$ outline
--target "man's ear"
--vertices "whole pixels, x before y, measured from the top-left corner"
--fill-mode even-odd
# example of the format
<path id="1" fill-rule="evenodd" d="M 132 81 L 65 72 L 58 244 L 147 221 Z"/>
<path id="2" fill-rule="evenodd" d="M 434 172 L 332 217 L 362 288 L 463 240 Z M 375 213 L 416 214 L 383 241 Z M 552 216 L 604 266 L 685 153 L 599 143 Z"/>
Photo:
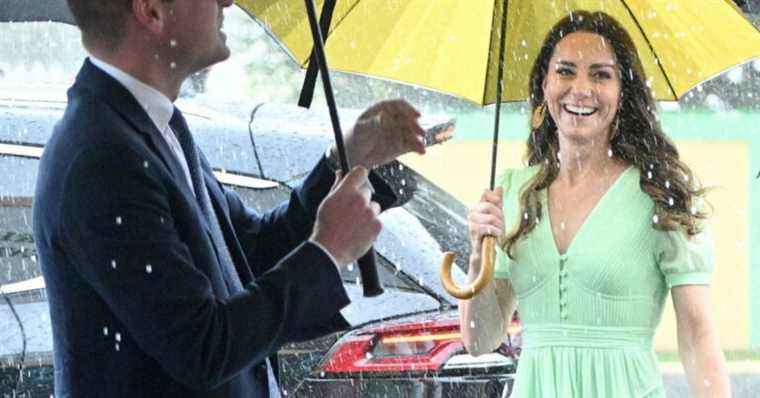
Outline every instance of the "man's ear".
<path id="1" fill-rule="evenodd" d="M 132 14 L 137 23 L 145 29 L 154 34 L 158 34 L 162 33 L 166 26 L 170 15 L 170 8 L 169 3 L 161 0 L 132 0 Z"/>

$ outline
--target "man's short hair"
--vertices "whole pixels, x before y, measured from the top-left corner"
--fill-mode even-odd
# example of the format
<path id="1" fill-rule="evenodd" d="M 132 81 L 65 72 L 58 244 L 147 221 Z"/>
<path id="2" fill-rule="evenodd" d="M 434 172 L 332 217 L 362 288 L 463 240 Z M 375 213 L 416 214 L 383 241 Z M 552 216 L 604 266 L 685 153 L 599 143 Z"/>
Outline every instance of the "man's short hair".
<path id="1" fill-rule="evenodd" d="M 82 38 L 83 42 L 86 47 L 94 46 L 114 46 L 118 45 L 124 34 L 126 16 L 131 12 L 132 0 L 67 0 L 68 5 L 75 20 L 82 33 Z"/>

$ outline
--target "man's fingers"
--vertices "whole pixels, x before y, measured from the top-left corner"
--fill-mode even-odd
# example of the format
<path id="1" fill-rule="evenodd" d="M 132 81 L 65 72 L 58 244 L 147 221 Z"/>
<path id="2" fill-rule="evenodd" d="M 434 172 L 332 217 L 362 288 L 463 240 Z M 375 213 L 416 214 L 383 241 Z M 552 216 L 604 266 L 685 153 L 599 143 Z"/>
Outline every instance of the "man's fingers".
<path id="1" fill-rule="evenodd" d="M 370 204 L 370 206 L 375 216 L 379 215 L 381 211 L 381 207 L 377 202 L 373 201 L 371 201 Z"/>
<path id="2" fill-rule="evenodd" d="M 403 113 L 415 119 L 422 115 L 410 104 L 410 103 L 402 99 L 398 99 L 400 100 L 396 100 L 396 104 L 397 108 Z"/>
<path id="3" fill-rule="evenodd" d="M 343 180 L 345 185 L 354 187 L 358 187 L 363 184 L 367 181 L 368 174 L 368 170 L 364 167 L 360 166 L 355 166 L 346 176 Z"/>

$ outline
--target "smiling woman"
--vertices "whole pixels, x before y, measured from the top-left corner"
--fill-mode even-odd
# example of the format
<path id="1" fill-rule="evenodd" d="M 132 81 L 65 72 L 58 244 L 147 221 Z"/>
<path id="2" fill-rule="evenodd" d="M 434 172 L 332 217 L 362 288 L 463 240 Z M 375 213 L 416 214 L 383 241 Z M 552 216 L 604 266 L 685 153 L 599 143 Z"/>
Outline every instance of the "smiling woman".
<path id="1" fill-rule="evenodd" d="M 704 192 L 688 166 L 682 162 L 672 141 L 664 134 L 655 115 L 655 103 L 634 43 L 616 20 L 604 12 L 573 11 L 551 28 L 531 71 L 530 86 L 533 117 L 526 155 L 528 168 L 505 171 L 499 191 L 486 191 L 468 219 L 474 254 L 484 231 L 498 230 L 503 240 L 494 283 L 484 294 L 462 303 L 461 317 L 464 345 L 477 355 L 494 347 L 517 305 L 524 325 L 523 350 L 512 397 L 569 396 L 626 397 L 664 397 L 665 391 L 652 350 L 654 334 L 670 289 L 676 310 L 682 359 L 695 396 L 713 392 L 726 397 L 730 390 L 723 355 L 718 344 L 710 310 L 708 289 L 714 264 L 714 248 L 701 203 Z M 481 258 L 471 257 L 470 276 L 478 273 Z"/>

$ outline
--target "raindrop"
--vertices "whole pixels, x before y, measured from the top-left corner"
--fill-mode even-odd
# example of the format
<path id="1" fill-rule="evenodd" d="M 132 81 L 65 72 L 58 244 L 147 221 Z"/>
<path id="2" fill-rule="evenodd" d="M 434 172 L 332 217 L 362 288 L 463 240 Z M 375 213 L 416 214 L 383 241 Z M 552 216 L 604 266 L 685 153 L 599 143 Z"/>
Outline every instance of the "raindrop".
<path id="1" fill-rule="evenodd" d="M 655 214 L 652 219 L 655 224 L 657 224 L 659 220 L 659 219 L 658 215 Z"/>
<path id="2" fill-rule="evenodd" d="M 147 160 L 143 162 L 143 167 L 147 169 L 149 167 L 149 163 Z"/>
<path id="3" fill-rule="evenodd" d="M 325 377 L 325 372 L 323 371 L 320 372 L 320 377 L 323 378 Z"/>
<path id="4" fill-rule="evenodd" d="M 176 62 L 171 62 L 170 64 L 170 68 L 173 69 L 177 68 L 176 67 Z"/>
<path id="5" fill-rule="evenodd" d="M 671 185 L 669 180 L 666 180 L 665 185 L 666 189 L 670 189 L 670 187 Z"/>
<path id="6" fill-rule="evenodd" d="M 114 259 L 112 259 L 110 264 L 113 269 L 116 269 L 117 265 L 116 260 Z"/>
<path id="7" fill-rule="evenodd" d="M 472 321 L 470 323 L 470 328 L 473 329 L 475 328 L 475 323 L 476 322 Z"/>
<path id="8" fill-rule="evenodd" d="M 608 157 L 612 157 L 613 156 L 613 152 L 612 149 L 608 149 L 608 153 L 607 151 Z"/>
<path id="9" fill-rule="evenodd" d="M 529 216 L 528 212 L 525 212 L 524 215 L 524 220 L 526 220 L 527 221 L 529 217 Z"/>
<path id="10" fill-rule="evenodd" d="M 162 225 L 163 223 L 164 225 L 165 221 L 164 217 L 160 217 L 160 221 Z"/>
<path id="11" fill-rule="evenodd" d="M 151 274 L 152 272 L 152 266 L 151 264 L 147 264 L 145 268 L 146 272 L 146 273 Z"/>
<path id="12" fill-rule="evenodd" d="M 697 210 L 696 206 L 692 206 L 691 209 L 691 213 L 692 215 L 696 215 L 697 214 Z"/>
<path id="13" fill-rule="evenodd" d="M 561 230 L 565 230 L 565 222 L 561 222 L 560 225 Z"/>
<path id="14" fill-rule="evenodd" d="M 106 327 L 103 327 L 103 334 L 104 336 L 108 336 L 109 332 L 107 325 Z"/>
<path id="15" fill-rule="evenodd" d="M 353 263 L 349 263 L 347 266 L 347 270 L 350 272 L 352 272 L 354 269 L 354 265 Z"/>
<path id="16" fill-rule="evenodd" d="M 122 223 L 122 217 L 118 216 L 115 219 L 115 221 L 117 225 L 121 225 Z"/>
<path id="17" fill-rule="evenodd" d="M 120 344 L 118 343 L 115 344 L 115 349 L 116 351 L 120 351 Z"/>
<path id="18" fill-rule="evenodd" d="M 527 43 L 526 40 L 523 39 L 521 42 L 521 44 L 523 47 L 527 47 Z"/>
<path id="19" fill-rule="evenodd" d="M 371 359 L 370 360 L 373 358 L 373 354 L 371 352 L 367 352 L 365 355 L 366 360 L 367 359 Z"/>
<path id="20" fill-rule="evenodd" d="M 653 176 L 651 171 L 648 171 L 647 174 L 648 179 L 650 179 L 651 180 Z"/>
<path id="21" fill-rule="evenodd" d="M 115 332 L 115 341 L 120 342 L 121 342 L 121 335 L 118 331 L 116 334 Z"/>
<path id="22" fill-rule="evenodd" d="M 668 199 L 668 203 L 671 208 L 674 204 L 674 199 L 673 197 L 669 197 Z"/>
<path id="23" fill-rule="evenodd" d="M 170 47 L 172 47 L 172 48 L 177 46 L 177 41 L 175 39 L 171 39 L 170 42 Z"/>
<path id="24" fill-rule="evenodd" d="M 704 383 L 706 387 L 710 387 L 711 385 L 711 383 L 707 380 L 709 379 L 704 379 Z"/>

